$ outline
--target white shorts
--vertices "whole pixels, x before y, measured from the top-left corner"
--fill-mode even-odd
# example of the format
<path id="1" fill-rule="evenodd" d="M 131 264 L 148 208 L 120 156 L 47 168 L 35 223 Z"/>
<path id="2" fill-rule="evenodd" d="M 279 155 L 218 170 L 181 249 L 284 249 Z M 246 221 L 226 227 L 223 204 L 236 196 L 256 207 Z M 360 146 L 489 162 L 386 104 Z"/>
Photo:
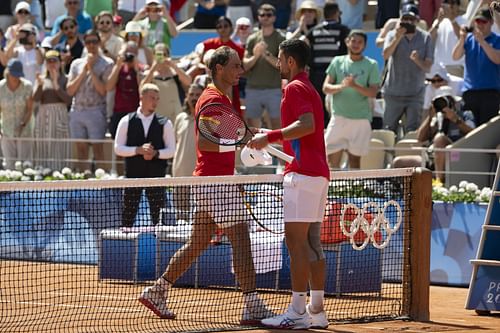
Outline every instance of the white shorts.
<path id="1" fill-rule="evenodd" d="M 327 197 L 329 183 L 327 179 L 323 177 L 316 177 L 308 176 L 292 172 L 285 175 L 283 181 L 283 191 L 284 223 L 293 222 L 322 222 L 324 215 Z"/>
<path id="2" fill-rule="evenodd" d="M 362 156 L 368 154 L 372 131 L 370 122 L 366 119 L 351 119 L 336 115 L 332 115 L 325 132 L 325 143 L 328 156 L 329 155 L 345 149 L 353 155 Z"/>
<path id="3" fill-rule="evenodd" d="M 239 185 L 212 186 L 208 185 L 203 187 L 195 187 L 192 192 L 196 202 L 196 211 L 203 211 L 208 213 L 217 225 L 221 228 L 226 228 L 234 226 L 240 223 L 249 223 L 251 219 L 241 194 Z"/>

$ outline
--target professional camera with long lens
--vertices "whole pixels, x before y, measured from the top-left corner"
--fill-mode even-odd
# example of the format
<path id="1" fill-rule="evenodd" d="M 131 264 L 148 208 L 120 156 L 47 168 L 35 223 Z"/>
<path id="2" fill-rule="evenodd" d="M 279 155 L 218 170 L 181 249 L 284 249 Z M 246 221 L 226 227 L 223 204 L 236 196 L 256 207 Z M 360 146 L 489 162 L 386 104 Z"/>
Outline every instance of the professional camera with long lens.
<path id="1" fill-rule="evenodd" d="M 440 97 L 433 100 L 432 103 L 436 112 L 441 112 L 446 107 L 452 108 L 454 102 L 452 97 L 448 96 L 443 96 L 445 97 Z"/>
<path id="2" fill-rule="evenodd" d="M 125 54 L 125 62 L 133 62 L 135 57 L 136 56 L 132 53 L 128 52 L 126 53 Z"/>

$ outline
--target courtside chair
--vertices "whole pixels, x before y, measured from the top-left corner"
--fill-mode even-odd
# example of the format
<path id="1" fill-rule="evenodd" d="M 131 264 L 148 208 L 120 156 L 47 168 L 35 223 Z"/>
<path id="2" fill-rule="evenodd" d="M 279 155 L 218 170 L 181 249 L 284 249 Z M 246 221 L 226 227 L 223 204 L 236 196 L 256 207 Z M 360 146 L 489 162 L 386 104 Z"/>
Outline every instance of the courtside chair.
<path id="1" fill-rule="evenodd" d="M 383 141 L 375 138 L 371 138 L 370 143 L 370 149 L 368 154 L 364 156 L 361 156 L 360 165 L 360 170 L 379 169 L 385 169 L 385 149 L 386 147 Z"/>

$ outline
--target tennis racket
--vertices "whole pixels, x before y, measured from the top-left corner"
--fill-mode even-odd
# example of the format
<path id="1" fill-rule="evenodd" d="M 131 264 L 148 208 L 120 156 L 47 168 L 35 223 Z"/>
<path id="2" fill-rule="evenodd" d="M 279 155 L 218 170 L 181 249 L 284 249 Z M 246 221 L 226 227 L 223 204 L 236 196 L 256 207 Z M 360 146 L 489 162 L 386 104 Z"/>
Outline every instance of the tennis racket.
<path id="1" fill-rule="evenodd" d="M 228 146 L 244 144 L 249 141 L 254 134 L 240 115 L 233 111 L 232 107 L 219 103 L 211 103 L 202 107 L 198 114 L 196 119 L 199 132 L 203 137 L 212 142 L 219 145 Z M 285 153 L 274 147 L 268 145 L 264 148 L 268 153 L 289 163 L 293 162 L 293 157 Z"/>
<path id="2" fill-rule="evenodd" d="M 276 187 L 267 185 L 249 185 L 245 186 L 241 185 L 240 189 L 244 204 L 249 214 L 257 226 L 255 228 L 256 231 L 266 231 L 275 234 L 284 234 L 283 211 L 283 200 L 281 195 Z"/>

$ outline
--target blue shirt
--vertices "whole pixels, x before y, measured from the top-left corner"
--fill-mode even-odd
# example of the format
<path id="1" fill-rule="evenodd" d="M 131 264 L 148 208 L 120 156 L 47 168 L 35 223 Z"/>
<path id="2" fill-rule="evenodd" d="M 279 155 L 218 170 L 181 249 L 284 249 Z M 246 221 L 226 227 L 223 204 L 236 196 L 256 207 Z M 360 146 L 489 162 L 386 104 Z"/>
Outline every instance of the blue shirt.
<path id="1" fill-rule="evenodd" d="M 477 40 L 474 38 L 472 33 L 469 33 L 466 38 L 464 45 L 465 55 L 465 67 L 463 91 L 472 90 L 495 90 L 500 91 L 500 65 L 495 64 L 490 60 Z M 490 35 L 485 38 L 485 41 L 495 49 L 500 50 L 500 36 L 492 32 Z"/>
<path id="2" fill-rule="evenodd" d="M 363 17 L 365 10 L 366 4 L 366 0 L 359 0 L 356 5 L 352 5 L 348 0 L 336 0 L 342 13 L 341 16 L 341 22 L 345 25 L 351 29 L 363 29 Z"/>
<path id="3" fill-rule="evenodd" d="M 93 27 L 92 19 L 90 15 L 83 11 L 79 11 L 79 13 L 76 19 L 78 26 L 78 34 L 82 35 Z M 65 14 L 60 16 L 59 16 L 55 19 L 51 32 L 50 36 L 54 36 L 59 32 L 60 28 L 60 22 L 69 15 Z M 62 36 L 61 41 L 65 41 L 65 36 Z"/>

